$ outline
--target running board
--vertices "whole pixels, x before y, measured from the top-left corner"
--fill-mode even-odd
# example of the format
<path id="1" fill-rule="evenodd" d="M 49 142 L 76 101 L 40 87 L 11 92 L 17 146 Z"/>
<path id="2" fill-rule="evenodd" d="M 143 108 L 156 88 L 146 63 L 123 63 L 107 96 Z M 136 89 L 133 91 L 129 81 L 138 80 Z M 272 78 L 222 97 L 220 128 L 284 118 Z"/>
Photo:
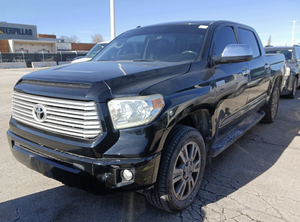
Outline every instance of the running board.
<path id="1" fill-rule="evenodd" d="M 235 128 L 219 138 L 213 145 L 212 148 L 212 157 L 215 157 L 231 145 L 238 139 L 247 131 L 254 126 L 264 117 L 265 113 L 261 110 L 258 111 L 251 116 L 247 118 L 243 121 L 238 124 Z"/>

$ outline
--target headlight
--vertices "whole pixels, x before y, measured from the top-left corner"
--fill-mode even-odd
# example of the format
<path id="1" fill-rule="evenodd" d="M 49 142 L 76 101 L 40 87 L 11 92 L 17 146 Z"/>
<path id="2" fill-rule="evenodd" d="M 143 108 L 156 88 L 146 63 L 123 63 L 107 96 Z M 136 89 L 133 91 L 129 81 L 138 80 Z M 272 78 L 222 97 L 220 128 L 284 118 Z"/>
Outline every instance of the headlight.
<path id="1" fill-rule="evenodd" d="M 118 98 L 112 100 L 108 102 L 108 106 L 113 125 L 115 129 L 120 129 L 133 127 L 143 125 L 145 125 L 149 123 L 160 113 L 164 106 L 163 96 L 159 94 L 147 96 L 128 97 Z"/>

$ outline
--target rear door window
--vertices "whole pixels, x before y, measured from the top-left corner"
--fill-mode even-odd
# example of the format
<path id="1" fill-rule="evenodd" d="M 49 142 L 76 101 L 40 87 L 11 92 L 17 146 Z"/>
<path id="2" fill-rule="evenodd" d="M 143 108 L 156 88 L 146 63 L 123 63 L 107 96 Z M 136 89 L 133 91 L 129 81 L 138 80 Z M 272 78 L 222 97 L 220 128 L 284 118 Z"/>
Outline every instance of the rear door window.
<path id="1" fill-rule="evenodd" d="M 260 49 L 255 35 L 252 31 L 241 28 L 239 28 L 239 32 L 242 38 L 242 40 L 244 44 L 248 44 L 252 49 L 253 53 L 253 58 L 255 58 L 261 55 Z"/>

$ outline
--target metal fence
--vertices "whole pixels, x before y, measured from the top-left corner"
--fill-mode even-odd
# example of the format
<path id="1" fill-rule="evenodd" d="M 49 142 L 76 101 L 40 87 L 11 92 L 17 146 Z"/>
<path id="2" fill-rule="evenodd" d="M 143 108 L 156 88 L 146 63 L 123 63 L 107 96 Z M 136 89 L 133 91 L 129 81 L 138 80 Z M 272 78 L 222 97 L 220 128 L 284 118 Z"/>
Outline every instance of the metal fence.
<path id="1" fill-rule="evenodd" d="M 47 53 L 19 53 L 1 53 L 0 51 L 0 63 L 9 62 L 26 62 L 27 67 L 31 67 L 31 62 L 47 62 L 51 61 L 62 62 L 67 61 L 71 62 L 72 61 L 77 57 L 83 57 L 85 56 L 87 52 L 81 52 L 73 51 L 71 52 L 67 52 Z"/>

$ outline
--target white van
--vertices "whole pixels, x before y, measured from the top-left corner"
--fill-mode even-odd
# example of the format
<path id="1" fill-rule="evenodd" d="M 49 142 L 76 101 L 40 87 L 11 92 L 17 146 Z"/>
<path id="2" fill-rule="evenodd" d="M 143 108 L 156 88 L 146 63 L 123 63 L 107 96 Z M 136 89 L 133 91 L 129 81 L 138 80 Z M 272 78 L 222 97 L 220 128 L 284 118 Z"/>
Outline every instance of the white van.
<path id="1" fill-rule="evenodd" d="M 71 63 L 75 63 L 80 62 L 89 61 L 99 52 L 107 45 L 108 45 L 109 42 L 100 42 L 98 43 L 87 53 L 85 57 L 78 59 L 72 61 Z"/>

